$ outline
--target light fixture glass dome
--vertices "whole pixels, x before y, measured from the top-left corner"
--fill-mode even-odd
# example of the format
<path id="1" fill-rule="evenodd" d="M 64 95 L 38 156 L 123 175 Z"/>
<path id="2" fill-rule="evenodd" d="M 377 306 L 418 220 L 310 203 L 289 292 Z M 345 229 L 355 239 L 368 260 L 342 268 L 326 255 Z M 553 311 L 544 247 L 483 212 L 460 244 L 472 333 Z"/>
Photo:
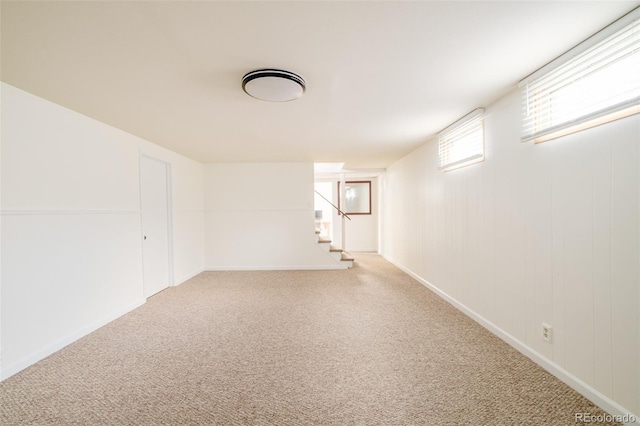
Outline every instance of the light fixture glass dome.
<path id="1" fill-rule="evenodd" d="M 294 100 L 300 98 L 304 93 L 306 89 L 306 84 L 303 78 L 296 74 L 288 71 L 276 69 L 261 69 L 246 73 L 242 80 L 242 86 L 244 91 L 249 95 L 258 99 L 273 102 L 284 102 Z"/>

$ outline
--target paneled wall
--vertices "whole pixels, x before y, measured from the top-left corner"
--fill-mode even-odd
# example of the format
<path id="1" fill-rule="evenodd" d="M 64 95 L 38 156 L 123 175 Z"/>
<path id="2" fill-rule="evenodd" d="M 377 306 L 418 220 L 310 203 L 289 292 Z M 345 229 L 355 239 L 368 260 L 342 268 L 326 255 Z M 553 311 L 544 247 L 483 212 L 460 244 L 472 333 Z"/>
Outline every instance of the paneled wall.
<path id="1" fill-rule="evenodd" d="M 352 177 L 346 176 L 345 182 L 362 181 L 371 183 L 371 214 L 352 214 L 348 215 L 351 219 L 344 219 L 346 247 L 342 247 L 342 216 L 337 209 L 319 196 L 315 198 L 316 207 L 324 210 L 325 217 L 331 217 L 332 225 L 332 231 L 330 237 L 333 246 L 344 249 L 349 252 L 378 252 L 379 248 L 379 213 L 380 209 L 378 193 L 378 177 Z M 323 194 L 336 207 L 340 204 L 338 190 L 340 180 L 336 178 L 320 178 L 315 181 L 322 185 L 329 185 L 330 190 Z"/>
<path id="2" fill-rule="evenodd" d="M 640 114 L 539 145 L 519 142 L 520 105 L 517 93 L 512 93 L 487 109 L 485 122 L 486 162 L 444 173 L 437 169 L 437 140 L 433 140 L 388 168 L 382 187 L 383 197 L 382 251 L 385 256 L 578 389 L 609 409 L 640 414 Z M 541 326 L 544 321 L 553 327 L 553 340 L 550 344 L 541 338 Z"/>
<path id="3" fill-rule="evenodd" d="M 340 265 L 316 243 L 314 207 L 314 186 L 313 163 L 223 163 L 205 165 L 205 215 L 206 267 L 211 270 L 278 269 L 340 269 Z"/>
<path id="4" fill-rule="evenodd" d="M 378 178 L 364 179 L 358 178 L 353 180 L 371 181 L 371 215 L 350 215 L 351 220 L 345 220 L 345 241 L 346 245 L 345 249 L 349 251 L 378 252 L 378 211 L 379 207 L 378 202 Z"/>
<path id="5" fill-rule="evenodd" d="M 203 165 L 87 117 L 2 83 L 1 195 L 0 206 L 2 219 L 0 293 L 0 379 L 9 376 L 144 302 L 142 282 L 142 254 L 139 179 L 139 157 L 144 154 L 170 163 L 173 188 L 174 284 L 202 271 L 204 265 L 203 214 Z"/>
<path id="6" fill-rule="evenodd" d="M 173 284 L 179 284 L 203 271 L 205 266 L 204 235 L 204 165 L 181 156 L 171 153 L 169 156 L 155 156 L 171 163 L 172 185 L 173 227 Z"/>

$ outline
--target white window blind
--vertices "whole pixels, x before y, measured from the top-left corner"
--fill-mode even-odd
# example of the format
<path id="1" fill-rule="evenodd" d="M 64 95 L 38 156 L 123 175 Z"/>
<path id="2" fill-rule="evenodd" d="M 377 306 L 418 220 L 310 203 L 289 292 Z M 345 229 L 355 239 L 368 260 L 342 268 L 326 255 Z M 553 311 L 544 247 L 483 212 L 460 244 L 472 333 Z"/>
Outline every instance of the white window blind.
<path id="1" fill-rule="evenodd" d="M 484 138 L 483 117 L 484 109 L 480 108 L 470 113 L 443 130 L 439 134 L 439 168 L 445 170 L 449 170 L 472 164 L 484 160 Z"/>
<path id="2" fill-rule="evenodd" d="M 558 137 L 640 112 L 640 8 L 638 8 L 530 76 L 520 83 L 523 96 L 523 129 L 522 140 L 540 142 Z"/>

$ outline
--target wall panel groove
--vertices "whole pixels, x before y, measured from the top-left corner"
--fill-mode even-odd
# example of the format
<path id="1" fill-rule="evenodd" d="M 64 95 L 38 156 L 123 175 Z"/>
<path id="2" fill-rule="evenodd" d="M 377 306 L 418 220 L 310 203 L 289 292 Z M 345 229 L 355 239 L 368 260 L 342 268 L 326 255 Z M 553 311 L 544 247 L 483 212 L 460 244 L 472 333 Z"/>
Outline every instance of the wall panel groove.
<path id="1" fill-rule="evenodd" d="M 435 139 L 389 167 L 384 178 L 383 255 L 431 286 L 514 342 L 525 346 L 524 352 L 540 357 L 548 368 L 557 374 L 570 376 L 572 385 L 613 410 L 623 409 L 640 415 L 640 152 L 640 114 L 538 145 L 519 142 L 520 108 L 518 93 L 513 92 L 486 110 L 486 161 L 449 172 L 436 170 L 437 146 Z M 428 212 L 419 236 L 396 222 L 418 223 L 420 212 Z M 541 338 L 542 321 L 553 326 L 553 339 L 550 344 Z M 419 206 L 408 209 L 404 200 L 417 200 Z M 424 197 L 417 196 L 419 191 L 427 191 Z"/>

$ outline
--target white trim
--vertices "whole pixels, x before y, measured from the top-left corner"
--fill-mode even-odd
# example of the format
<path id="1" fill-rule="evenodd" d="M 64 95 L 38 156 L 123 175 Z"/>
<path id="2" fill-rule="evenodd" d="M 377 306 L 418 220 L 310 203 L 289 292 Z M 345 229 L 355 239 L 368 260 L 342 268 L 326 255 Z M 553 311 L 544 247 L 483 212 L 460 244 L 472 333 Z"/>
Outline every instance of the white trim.
<path id="1" fill-rule="evenodd" d="M 477 163 L 485 161 L 485 157 L 484 153 L 471 157 L 455 162 L 451 163 L 444 167 L 440 168 L 441 171 L 446 172 L 458 169 Z"/>
<path id="2" fill-rule="evenodd" d="M 51 344 L 46 347 L 31 354 L 8 366 L 2 368 L 0 372 L 0 381 L 4 380 L 50 355 L 85 336 L 104 326 L 112 321 L 137 308 L 145 303 L 147 299 L 139 299 L 139 300 L 92 323 L 82 328 Z"/>
<path id="3" fill-rule="evenodd" d="M 468 113 L 437 133 L 438 136 L 446 136 L 450 133 L 459 129 L 460 128 L 477 119 L 484 119 L 485 108 L 476 108 L 476 109 Z"/>
<path id="4" fill-rule="evenodd" d="M 2 214 L 0 213 L 0 382 L 2 379 L 2 340 L 2 280 L 2 276 L 1 272 L 2 270 L 2 243 L 1 239 L 2 233 Z M 0 212 L 2 211 L 2 198 L 1 193 L 2 189 L 2 185 L 1 172 L 0 174 Z M 5 83 L 0 83 L 0 100 L 4 98 L 1 97 L 2 88 Z M 0 118 L 0 135 L 2 135 L 1 129 L 2 125 L 2 121 Z M 1 152 L 2 150 L 0 146 L 0 165 L 2 156 Z"/>
<path id="5" fill-rule="evenodd" d="M 120 214 L 126 215 L 129 214 L 139 214 L 140 210 L 19 210 L 4 210 L 0 211 L 0 216 L 16 216 L 39 215 L 97 215 Z"/>
<path id="6" fill-rule="evenodd" d="M 524 78 L 518 83 L 518 87 L 522 87 L 541 76 L 546 74 L 559 67 L 592 47 L 631 23 L 635 20 L 640 18 L 640 7 L 637 7 L 620 18 L 559 56 L 552 60 Z"/>
<path id="7" fill-rule="evenodd" d="M 215 207 L 217 208 L 205 208 L 204 210 L 205 212 L 214 211 L 228 211 L 249 212 L 253 211 L 268 212 L 280 212 L 284 211 L 286 212 L 297 211 L 312 212 L 315 210 L 312 208 L 245 208 L 241 207 L 237 208 L 221 208 Z"/>
<path id="8" fill-rule="evenodd" d="M 142 253 L 143 281 L 143 295 L 145 291 L 144 262 L 144 232 L 142 210 L 142 164 L 143 158 L 161 163 L 165 165 L 166 188 L 167 204 L 167 239 L 168 251 L 167 255 L 168 269 L 168 287 L 174 286 L 174 273 L 173 226 L 173 205 L 172 182 L 172 163 L 146 154 L 141 150 L 139 150 L 138 176 L 139 192 L 140 224 L 140 241 Z"/>
<path id="9" fill-rule="evenodd" d="M 173 281 L 175 282 L 174 286 L 178 286 L 195 277 L 205 271 L 205 269 L 204 268 L 200 268 L 195 271 L 185 275 Z"/>
<path id="10" fill-rule="evenodd" d="M 338 270 L 349 269 L 342 265 L 336 264 L 335 266 L 331 265 L 294 265 L 288 266 L 277 265 L 269 266 L 271 265 L 251 266 L 206 266 L 204 270 L 208 272 L 219 271 L 259 271 L 282 270 Z"/>
<path id="11" fill-rule="evenodd" d="M 175 286 L 174 273 L 174 226 L 173 203 L 173 164 L 169 162 L 165 162 L 166 166 L 166 178 L 167 200 L 167 234 L 168 248 L 169 286 Z"/>
<path id="12" fill-rule="evenodd" d="M 575 122 L 575 124 L 558 126 L 558 130 L 551 129 L 541 132 L 537 135 L 533 135 L 521 139 L 521 142 L 528 142 L 532 140 L 537 144 L 565 136 L 574 133 L 621 119 L 640 113 L 640 102 L 636 105 L 626 106 L 622 109 L 609 113 L 595 114 L 595 119 L 589 116 Z"/>
<path id="13" fill-rule="evenodd" d="M 514 348 L 531 360 L 588 399 L 610 414 L 623 416 L 630 415 L 636 418 L 636 423 L 626 423 L 632 425 L 640 425 L 640 415 L 631 412 L 569 372 L 531 348 L 505 331 L 437 287 L 397 262 L 383 255 L 383 258 L 406 273 L 440 297 Z"/>

